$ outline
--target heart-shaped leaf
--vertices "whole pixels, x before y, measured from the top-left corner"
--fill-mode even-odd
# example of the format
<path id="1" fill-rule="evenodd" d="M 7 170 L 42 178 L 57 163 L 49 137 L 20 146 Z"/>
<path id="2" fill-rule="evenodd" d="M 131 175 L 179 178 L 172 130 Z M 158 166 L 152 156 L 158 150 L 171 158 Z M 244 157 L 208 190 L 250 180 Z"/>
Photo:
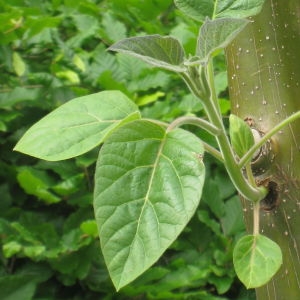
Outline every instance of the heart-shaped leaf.
<path id="1" fill-rule="evenodd" d="M 152 65 L 176 72 L 183 72 L 187 69 L 183 64 L 185 55 L 184 50 L 179 41 L 173 37 L 167 36 L 166 37 L 158 35 L 149 35 L 147 36 L 135 37 L 124 39 L 112 45 L 109 50 L 115 51 L 131 55 L 141 59 Z"/>
<path id="2" fill-rule="evenodd" d="M 74 99 L 61 106 L 46 116 L 34 125 L 27 131 L 13 149 L 35 157 L 51 161 L 56 161 L 66 159 L 80 155 L 90 150 L 98 145 L 117 127 L 129 121 L 139 118 L 140 114 L 136 105 L 126 96 L 118 91 L 105 91 L 98 93 Z"/>
<path id="3" fill-rule="evenodd" d="M 256 288 L 265 284 L 273 277 L 280 267 L 282 263 L 282 255 L 280 247 L 274 242 L 268 238 L 262 235 L 247 235 L 240 239 L 234 248 L 233 257 L 234 266 L 238 277 L 247 288 Z"/>
<path id="4" fill-rule="evenodd" d="M 116 288 L 119 289 L 133 280 L 155 263 L 163 253 L 177 237 L 191 218 L 198 206 L 202 191 L 205 170 L 201 157 L 204 150 L 201 141 L 194 135 L 179 128 L 167 133 L 164 127 L 145 120 L 139 120 L 127 124 L 115 131 L 106 141 L 100 151 L 96 169 L 95 182 L 94 207 L 100 238 L 102 251 L 111 277 Z"/>
<path id="5" fill-rule="evenodd" d="M 211 54 L 217 50 L 225 48 L 249 22 L 249 21 L 245 19 L 223 18 L 221 19 L 211 20 L 207 19 L 200 29 L 197 44 L 197 49 L 196 53 L 202 63 L 207 63 Z"/>

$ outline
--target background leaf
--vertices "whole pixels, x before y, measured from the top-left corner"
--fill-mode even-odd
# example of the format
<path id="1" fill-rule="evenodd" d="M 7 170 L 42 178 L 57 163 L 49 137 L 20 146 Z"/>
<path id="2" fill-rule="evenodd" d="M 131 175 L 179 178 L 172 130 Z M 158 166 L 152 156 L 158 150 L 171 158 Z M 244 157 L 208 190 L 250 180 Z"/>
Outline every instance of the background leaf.
<path id="1" fill-rule="evenodd" d="M 178 40 L 174 38 L 170 37 L 165 37 L 158 35 L 150 35 L 146 36 L 140 37 L 135 37 L 124 39 L 112 45 L 109 49 L 110 50 L 128 54 L 139 58 L 153 65 L 173 71 L 181 72 L 185 71 L 185 67 L 182 64 L 185 56 L 184 51 Z"/>
<path id="2" fill-rule="evenodd" d="M 113 133 L 101 149 L 97 165 L 96 175 L 94 208 L 99 229 L 102 250 L 112 279 L 117 289 L 119 289 L 133 280 L 151 266 L 157 260 L 183 229 L 194 213 L 200 199 L 204 177 L 204 165 L 197 155 L 203 153 L 203 148 L 200 140 L 190 133 L 179 129 L 166 133 L 165 128 L 153 123 L 141 120 L 129 123 Z"/>
<path id="3" fill-rule="evenodd" d="M 12 58 L 13 60 L 12 65 L 13 63 L 14 70 L 18 76 L 22 76 L 25 72 L 26 70 L 26 66 L 21 56 L 16 52 L 14 52 Z"/>
<path id="4" fill-rule="evenodd" d="M 123 94 L 118 91 L 106 91 L 86 96 L 75 99 L 63 105 L 52 112 L 38 122 L 29 129 L 13 149 L 39 158 L 52 161 L 67 159 L 85 153 L 98 145 L 118 126 L 123 122 L 127 122 L 139 117 L 139 113 L 135 104 Z"/>
<path id="5" fill-rule="evenodd" d="M 234 267 L 239 278 L 247 288 L 257 288 L 267 283 L 279 269 L 282 263 L 282 255 L 280 247 L 273 241 L 262 235 L 247 235 L 240 239 L 234 248 L 233 257 Z"/>

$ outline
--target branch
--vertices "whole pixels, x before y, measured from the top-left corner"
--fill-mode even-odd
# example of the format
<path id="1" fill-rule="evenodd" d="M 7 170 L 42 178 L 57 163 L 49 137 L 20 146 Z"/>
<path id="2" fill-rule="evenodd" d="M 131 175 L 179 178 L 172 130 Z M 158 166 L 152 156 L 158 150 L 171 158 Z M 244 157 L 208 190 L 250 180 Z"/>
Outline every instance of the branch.
<path id="1" fill-rule="evenodd" d="M 284 127 L 294 121 L 300 118 L 300 111 L 297 111 L 299 112 L 293 114 L 287 118 L 282 121 L 278 124 L 261 138 L 255 145 L 251 147 L 248 151 L 241 159 L 238 164 L 239 168 L 243 168 L 252 158 L 255 152 L 274 135 Z"/>

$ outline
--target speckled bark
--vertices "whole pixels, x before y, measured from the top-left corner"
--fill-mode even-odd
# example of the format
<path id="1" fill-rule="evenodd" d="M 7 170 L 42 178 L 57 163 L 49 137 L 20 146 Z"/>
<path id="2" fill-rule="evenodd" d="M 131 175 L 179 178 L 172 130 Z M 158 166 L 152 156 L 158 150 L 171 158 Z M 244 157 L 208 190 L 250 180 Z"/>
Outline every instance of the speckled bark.
<path id="1" fill-rule="evenodd" d="M 253 126 L 265 133 L 276 124 L 294 112 L 300 110 L 300 0 L 267 0 L 263 10 L 226 50 L 228 65 L 229 86 L 233 112 L 242 118 L 250 120 Z M 278 243 L 283 250 L 283 265 L 277 274 L 268 285 L 257 289 L 257 300 L 295 300 L 300 299 L 300 121 L 296 121 L 285 128 L 274 137 L 273 150 L 276 154 L 273 163 L 269 162 L 259 170 L 256 179 L 261 182 L 272 182 L 272 192 L 265 206 L 261 211 L 261 232 Z M 248 201 L 243 201 L 247 227 L 251 231 L 252 223 L 251 208 Z"/>

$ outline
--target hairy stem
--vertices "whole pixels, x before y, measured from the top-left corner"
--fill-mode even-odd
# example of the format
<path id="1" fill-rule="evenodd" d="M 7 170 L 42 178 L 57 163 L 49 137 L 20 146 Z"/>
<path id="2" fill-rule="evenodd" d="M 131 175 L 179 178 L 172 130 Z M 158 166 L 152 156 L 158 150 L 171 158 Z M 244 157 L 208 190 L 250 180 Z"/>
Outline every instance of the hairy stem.
<path id="1" fill-rule="evenodd" d="M 185 116 L 176 119 L 168 126 L 167 131 L 170 131 L 176 128 L 177 127 L 184 125 L 193 125 L 199 127 L 203 129 L 209 133 L 215 136 L 218 136 L 221 132 L 221 130 L 209 122 L 203 119 L 196 117 Z"/>
<path id="2" fill-rule="evenodd" d="M 206 76 L 204 72 L 203 67 L 199 67 L 200 71 L 197 72 L 195 67 L 189 69 L 190 73 L 184 73 L 182 76 L 191 91 L 203 104 L 211 124 L 212 124 L 220 131 L 218 135 L 215 136 L 218 143 L 221 155 L 223 157 L 225 166 L 232 181 L 240 194 L 247 199 L 253 201 L 259 201 L 264 198 L 267 192 L 264 187 L 255 187 L 250 184 L 243 175 L 241 170 L 238 165 L 228 138 L 226 132 L 218 104 L 218 99 L 215 91 L 214 82 L 212 74 L 212 65 L 210 65 L 207 70 Z"/>
<path id="3" fill-rule="evenodd" d="M 217 159 L 221 162 L 224 163 L 224 160 L 221 153 L 216 149 L 208 144 L 204 142 L 202 142 L 204 146 L 205 151 L 207 152 Z"/>
<path id="4" fill-rule="evenodd" d="M 185 116 L 176 119 L 168 126 L 167 130 L 168 132 L 175 129 L 176 128 L 183 125 L 193 125 L 199 127 L 203 129 L 212 135 L 217 136 L 221 133 L 221 130 L 209 122 L 203 119 L 196 117 Z M 206 151 L 219 160 L 219 161 L 224 162 L 224 160 L 220 152 L 208 144 L 203 142 L 205 150 Z"/>

